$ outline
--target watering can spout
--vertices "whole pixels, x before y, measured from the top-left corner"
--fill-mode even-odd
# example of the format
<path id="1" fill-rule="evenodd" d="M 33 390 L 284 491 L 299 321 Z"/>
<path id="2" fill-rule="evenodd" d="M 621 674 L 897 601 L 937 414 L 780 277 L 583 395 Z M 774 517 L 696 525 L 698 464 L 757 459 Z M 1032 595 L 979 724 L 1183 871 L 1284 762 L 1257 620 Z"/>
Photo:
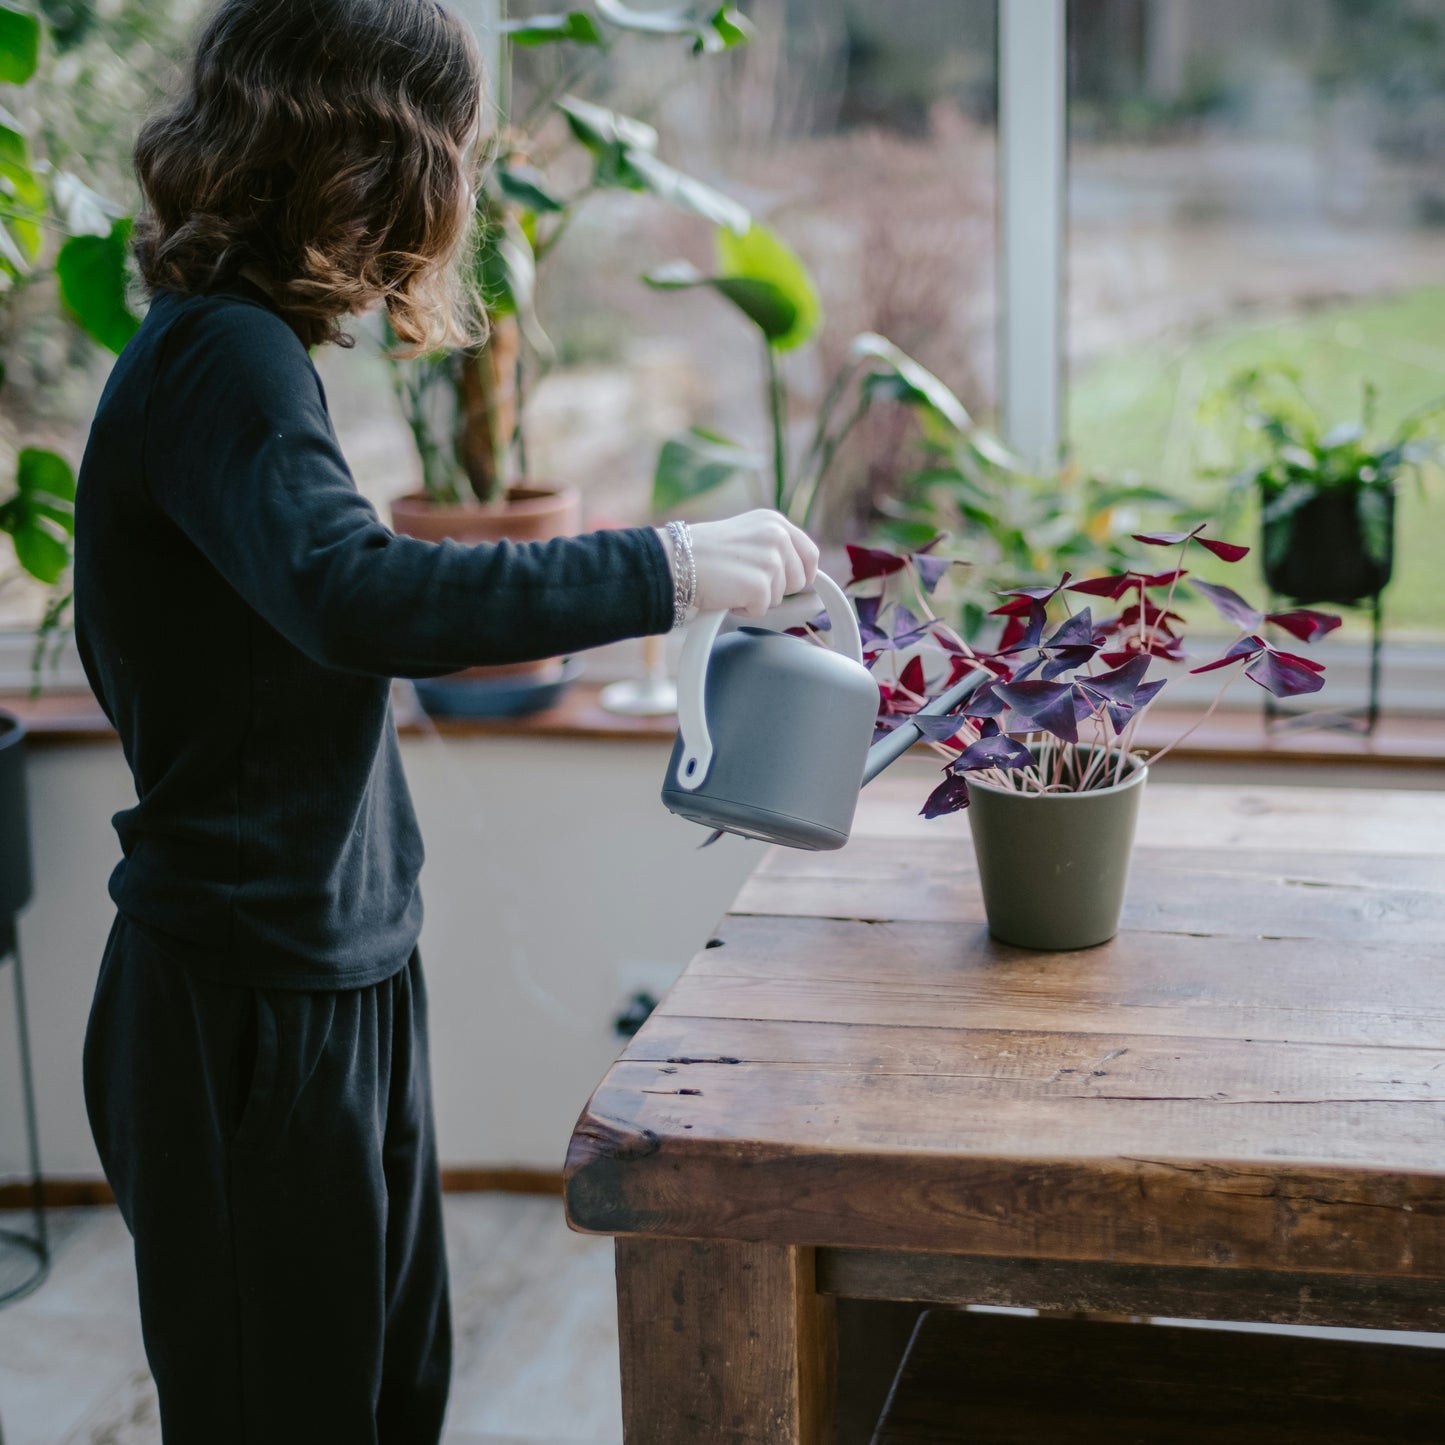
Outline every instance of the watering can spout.
<path id="1" fill-rule="evenodd" d="M 905 753 L 923 737 L 922 731 L 912 721 L 901 724 L 872 746 L 867 753 L 862 782 L 865 786 Z M 951 713 L 993 676 L 986 668 L 978 667 L 919 710 L 918 716 L 939 716 Z"/>
<path id="2" fill-rule="evenodd" d="M 859 623 L 852 601 L 838 584 L 821 572 L 814 578 L 817 595 L 831 622 L 830 647 L 819 648 L 764 628 L 744 627 L 721 637 L 722 613 L 705 614 L 691 625 L 678 670 L 679 731 L 661 795 L 668 810 L 703 826 L 773 843 L 816 850 L 836 849 L 846 845 L 857 805 L 859 781 L 868 782 L 923 736 L 911 719 L 870 748 L 879 704 L 879 685 L 865 666 Z M 950 713 L 992 675 L 977 667 L 920 711 L 919 717 Z"/>

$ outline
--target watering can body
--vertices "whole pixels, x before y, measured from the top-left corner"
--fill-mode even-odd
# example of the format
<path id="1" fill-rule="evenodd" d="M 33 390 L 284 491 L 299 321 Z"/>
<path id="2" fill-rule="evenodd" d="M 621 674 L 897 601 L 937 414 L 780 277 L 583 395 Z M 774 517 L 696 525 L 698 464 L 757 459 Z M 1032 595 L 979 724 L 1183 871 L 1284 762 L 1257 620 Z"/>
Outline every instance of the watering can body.
<path id="1" fill-rule="evenodd" d="M 878 711 L 878 685 L 860 662 L 797 638 L 751 626 L 720 636 L 712 646 L 706 675 L 704 707 L 714 749 L 705 776 L 690 789 L 685 775 L 691 739 L 680 730 L 661 796 L 669 810 L 705 826 L 810 850 L 835 850 L 847 843 Z"/>
<path id="2" fill-rule="evenodd" d="M 720 637 L 723 613 L 696 618 L 685 641 L 678 679 L 679 730 L 661 795 L 667 809 L 706 827 L 816 852 L 840 848 L 847 842 L 861 786 L 908 749 L 921 732 L 905 723 L 879 742 L 872 742 L 880 699 L 877 683 L 863 664 L 861 637 L 852 603 L 834 580 L 819 572 L 814 585 L 830 619 L 832 648 L 822 648 L 800 638 L 747 625 Z M 953 686 L 920 713 L 950 712 L 984 679 L 982 672 Z"/>

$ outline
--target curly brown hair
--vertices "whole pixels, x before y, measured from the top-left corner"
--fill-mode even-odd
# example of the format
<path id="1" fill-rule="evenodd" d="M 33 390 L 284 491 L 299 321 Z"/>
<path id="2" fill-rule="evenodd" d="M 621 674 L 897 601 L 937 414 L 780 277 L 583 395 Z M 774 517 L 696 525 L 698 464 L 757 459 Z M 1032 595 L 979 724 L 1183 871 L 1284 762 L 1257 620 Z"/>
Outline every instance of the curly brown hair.
<path id="1" fill-rule="evenodd" d="M 243 270 L 261 274 L 281 309 L 309 346 L 328 340 L 350 345 L 340 319 L 384 303 L 393 330 L 409 355 L 473 340 L 474 321 L 456 263 L 472 230 L 472 148 L 482 119 L 482 69 L 468 26 L 436 0 L 222 0 L 203 26 L 182 95 L 143 126 L 135 151 L 136 170 L 148 206 L 136 225 L 136 253 L 146 286 L 199 293 L 233 281 Z"/>

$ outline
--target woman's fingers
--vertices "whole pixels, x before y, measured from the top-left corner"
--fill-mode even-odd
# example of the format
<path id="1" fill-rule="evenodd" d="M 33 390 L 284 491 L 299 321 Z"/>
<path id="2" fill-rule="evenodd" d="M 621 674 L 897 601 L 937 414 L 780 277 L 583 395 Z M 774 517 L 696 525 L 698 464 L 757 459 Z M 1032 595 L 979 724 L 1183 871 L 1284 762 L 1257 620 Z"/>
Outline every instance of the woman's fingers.
<path id="1" fill-rule="evenodd" d="M 691 528 L 697 576 L 696 604 L 702 611 L 731 610 L 757 620 L 789 595 L 809 588 L 818 565 L 818 549 L 807 535 L 776 512 L 761 509 L 721 521 L 697 524 Z"/>

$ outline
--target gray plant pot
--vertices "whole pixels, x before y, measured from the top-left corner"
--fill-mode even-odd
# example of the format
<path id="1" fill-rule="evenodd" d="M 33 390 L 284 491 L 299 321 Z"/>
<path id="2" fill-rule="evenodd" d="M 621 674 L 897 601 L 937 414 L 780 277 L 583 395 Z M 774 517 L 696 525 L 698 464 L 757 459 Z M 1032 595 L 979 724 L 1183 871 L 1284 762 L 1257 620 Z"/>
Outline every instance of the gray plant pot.
<path id="1" fill-rule="evenodd" d="M 1139 764 L 1116 786 L 1082 793 L 1024 794 L 970 778 L 969 818 L 990 931 L 998 940 L 1020 947 L 1051 951 L 1067 951 L 1095 946 L 1112 938 L 1118 931 L 1140 800 L 1149 769 Z"/>

